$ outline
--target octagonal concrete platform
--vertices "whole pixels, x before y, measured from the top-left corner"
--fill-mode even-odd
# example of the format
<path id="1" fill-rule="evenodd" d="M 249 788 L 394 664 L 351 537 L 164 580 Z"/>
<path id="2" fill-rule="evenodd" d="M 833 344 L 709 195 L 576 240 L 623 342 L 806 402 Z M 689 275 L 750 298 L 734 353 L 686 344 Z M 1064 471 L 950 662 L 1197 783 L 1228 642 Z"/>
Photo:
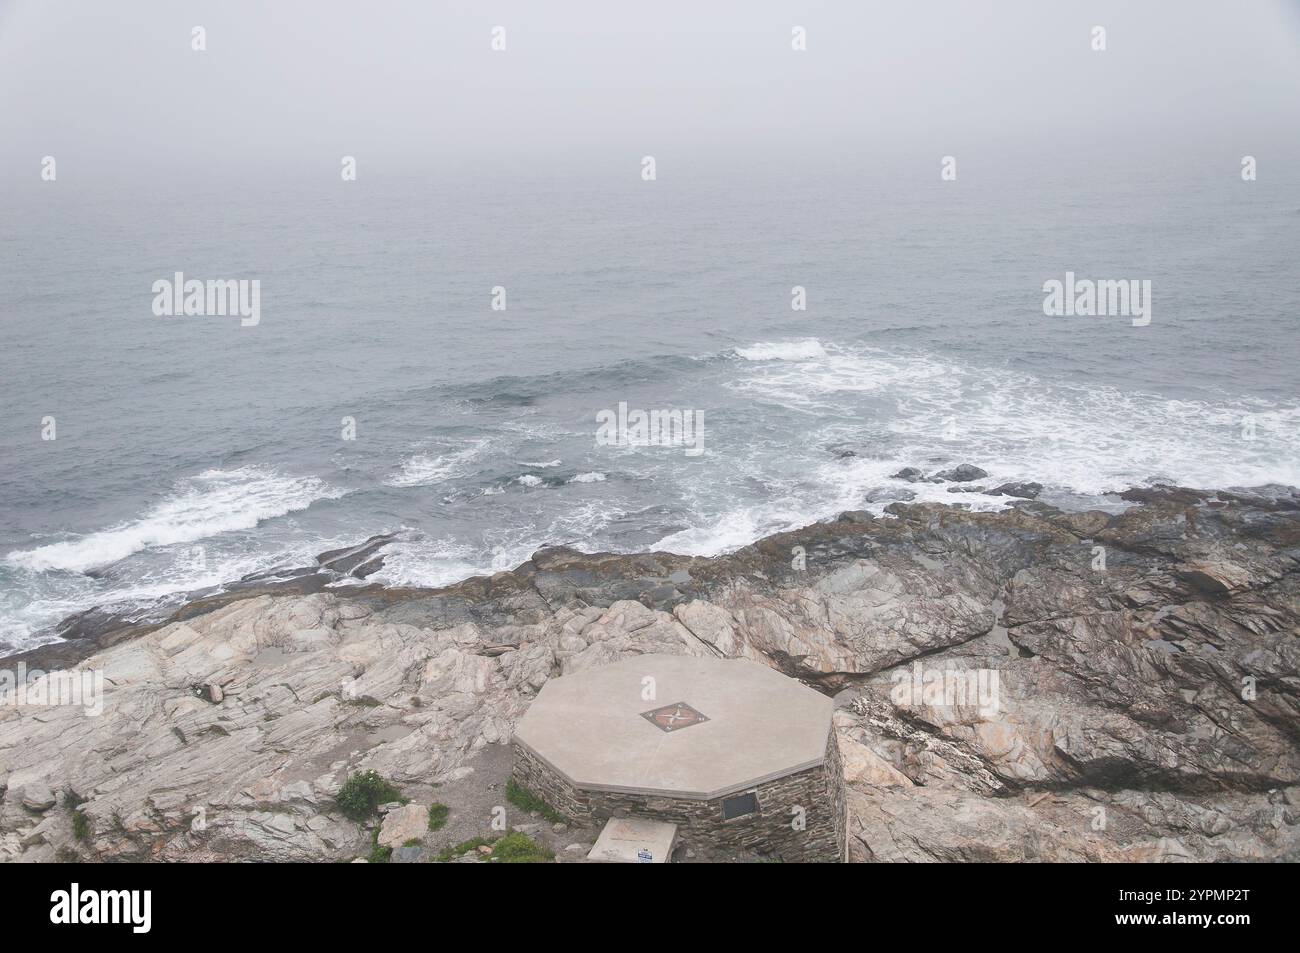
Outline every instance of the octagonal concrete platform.
<path id="1" fill-rule="evenodd" d="M 516 728 L 514 740 L 579 789 L 708 800 L 821 765 L 826 756 L 833 700 L 767 667 L 752 662 L 669 655 L 645 655 L 548 681 Z M 654 697 L 648 700 L 642 693 L 653 678 Z"/>

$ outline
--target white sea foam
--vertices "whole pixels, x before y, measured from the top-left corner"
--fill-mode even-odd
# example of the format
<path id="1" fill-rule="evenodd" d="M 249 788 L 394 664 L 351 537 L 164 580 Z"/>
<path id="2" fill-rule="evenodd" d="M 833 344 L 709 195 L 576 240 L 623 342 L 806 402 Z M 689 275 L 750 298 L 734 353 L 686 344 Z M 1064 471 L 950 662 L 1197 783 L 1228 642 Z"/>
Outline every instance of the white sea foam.
<path id="1" fill-rule="evenodd" d="M 1256 399 L 1180 400 L 1063 380 L 1046 380 L 1003 368 L 976 368 L 932 356 L 826 344 L 821 357 L 748 363 L 725 385 L 734 392 L 806 416 L 809 423 L 783 445 L 784 460 L 762 445 L 720 447 L 714 471 L 692 473 L 692 486 L 677 488 L 686 500 L 690 528 L 663 536 L 653 547 L 693 555 L 710 555 L 733 550 L 764 536 L 826 519 L 851 508 L 880 513 L 897 499 L 965 505 L 975 510 L 996 510 L 1010 505 L 1013 499 L 966 491 L 1015 480 L 1042 483 L 1048 496 L 1078 498 L 1084 505 L 1103 505 L 1101 497 L 1159 476 L 1183 484 L 1208 488 L 1269 483 L 1300 485 L 1300 407 Z M 894 480 L 891 475 L 910 465 L 931 473 L 963 462 L 987 470 L 988 477 L 962 485 Z M 829 448 L 853 448 L 858 455 L 823 462 Z"/>
<path id="2" fill-rule="evenodd" d="M 570 483 L 585 483 L 602 482 L 606 480 L 606 473 L 594 472 L 586 472 L 577 474 L 568 481 Z"/>
<path id="3" fill-rule="evenodd" d="M 522 520 L 516 525 L 497 527 L 472 543 L 464 539 L 438 538 L 421 538 L 399 541 L 387 549 L 383 567 L 368 580 L 385 585 L 438 587 L 452 584 L 470 577 L 514 569 L 530 559 L 537 550 L 552 545 L 569 545 L 588 551 L 591 541 L 613 520 L 626 514 L 618 505 L 607 501 L 593 499 L 566 508 L 546 521 Z"/>
<path id="4" fill-rule="evenodd" d="M 825 356 L 823 345 L 816 339 L 809 338 L 800 341 L 784 342 L 759 342 L 749 347 L 736 349 L 736 354 L 748 361 L 800 361 L 820 358 Z"/>
<path id="5" fill-rule="evenodd" d="M 541 485 L 543 481 L 541 478 L 531 474 L 526 474 L 517 478 L 518 483 L 526 487 L 533 487 Z"/>
<path id="6" fill-rule="evenodd" d="M 475 575 L 487 574 L 510 568 L 527 559 L 532 550 L 521 555 L 523 547 L 502 551 L 499 562 L 486 557 L 465 541 L 446 538 L 425 539 L 421 538 L 391 546 L 386 549 L 383 567 L 367 580 L 390 585 L 439 587 L 452 584 Z M 510 560 L 516 560 L 512 565 L 506 565 Z"/>
<path id="7" fill-rule="evenodd" d="M 844 348 L 828 345 L 822 358 L 771 365 L 757 364 L 726 384 L 731 390 L 829 422 L 821 428 L 824 443 L 889 440 L 884 450 L 901 465 L 935 469 L 967 461 L 988 470 L 995 480 L 1031 480 L 1081 495 L 1098 495 L 1142 483 L 1157 472 L 1179 483 L 1203 487 L 1300 482 L 1300 408 L 1257 399 L 1169 400 L 1157 395 L 1064 381 L 1049 381 L 1002 368 L 975 368 L 927 355 L 890 353 L 872 348 Z M 1253 440 L 1242 436 L 1248 418 L 1254 426 Z M 861 420 L 857 428 L 844 426 L 845 418 Z"/>
<path id="8" fill-rule="evenodd" d="M 472 442 L 467 446 L 452 450 L 426 451 L 415 454 L 402 462 L 400 470 L 385 481 L 386 485 L 397 487 L 412 487 L 436 484 L 464 473 L 467 465 L 481 455 L 489 443 L 486 438 Z"/>
<path id="9" fill-rule="evenodd" d="M 532 468 L 543 469 L 555 468 L 562 465 L 562 460 L 556 459 L 551 461 L 539 462 L 519 461 L 519 465 Z"/>
<path id="10" fill-rule="evenodd" d="M 233 470 L 208 470 L 181 483 L 173 493 L 142 516 L 81 537 L 9 554 L 5 559 L 13 565 L 33 571 L 61 570 L 79 572 L 106 566 L 145 549 L 197 541 L 229 531 L 251 529 L 263 521 L 307 508 L 318 500 L 337 498 L 345 493 L 314 477 L 291 477 L 260 467 L 246 467 Z"/>
<path id="11" fill-rule="evenodd" d="M 913 484 L 901 496 L 881 490 L 892 483 L 888 475 L 901 467 L 897 460 L 859 458 L 827 462 L 810 468 L 802 479 L 787 481 L 786 486 L 773 486 L 769 497 L 752 503 L 723 506 L 718 512 L 699 512 L 689 528 L 667 535 L 653 544 L 652 549 L 694 556 L 711 556 L 734 551 L 768 535 L 793 530 L 834 517 L 847 510 L 866 510 L 881 516 L 888 505 L 900 499 L 918 502 L 964 503 L 976 510 L 997 510 L 1007 507 L 1012 499 L 974 494 L 949 494 L 946 484 Z"/>

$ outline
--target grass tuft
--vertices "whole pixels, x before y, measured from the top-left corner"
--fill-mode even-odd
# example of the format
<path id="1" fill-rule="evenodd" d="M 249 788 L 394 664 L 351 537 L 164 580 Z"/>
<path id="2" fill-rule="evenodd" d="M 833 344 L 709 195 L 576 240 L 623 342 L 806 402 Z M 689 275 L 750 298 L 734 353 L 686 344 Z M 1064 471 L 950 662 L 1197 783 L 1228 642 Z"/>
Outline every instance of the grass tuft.
<path id="1" fill-rule="evenodd" d="M 476 837 L 453 846 L 447 847 L 440 851 L 436 858 L 437 862 L 446 863 L 477 849 L 481 846 L 490 846 L 494 841 L 481 837 Z"/>
<path id="2" fill-rule="evenodd" d="M 489 860 L 505 863 L 545 863 L 554 860 L 554 853 L 547 848 L 538 844 L 522 832 L 513 831 L 500 838 L 495 844 Z"/>
<path id="3" fill-rule="evenodd" d="M 379 830 L 377 829 L 372 832 L 371 842 L 372 841 L 371 850 L 367 858 L 368 863 L 386 863 L 390 862 L 392 854 L 392 848 L 387 846 L 381 846 L 378 842 Z"/>
<path id="4" fill-rule="evenodd" d="M 548 821 L 555 823 L 566 821 L 563 815 L 556 811 L 540 797 L 518 783 L 512 776 L 508 781 L 506 789 L 506 798 L 512 804 L 528 812 L 536 812 Z"/>

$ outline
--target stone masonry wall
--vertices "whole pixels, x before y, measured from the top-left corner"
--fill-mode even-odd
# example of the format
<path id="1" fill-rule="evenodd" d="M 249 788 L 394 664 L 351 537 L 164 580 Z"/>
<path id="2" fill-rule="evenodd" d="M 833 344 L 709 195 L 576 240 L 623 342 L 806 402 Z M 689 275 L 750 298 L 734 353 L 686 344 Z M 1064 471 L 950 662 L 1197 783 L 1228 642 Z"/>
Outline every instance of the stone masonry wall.
<path id="1" fill-rule="evenodd" d="M 832 816 L 839 859 L 847 860 L 848 817 L 843 766 L 836 732 L 833 726 L 829 733 L 825 764 L 826 799 Z"/>
<path id="2" fill-rule="evenodd" d="M 518 783 L 537 794 L 562 814 L 602 821 L 612 817 L 640 816 L 678 824 L 678 842 L 697 849 L 733 849 L 775 854 L 785 861 L 838 862 L 843 858 L 845 823 L 844 788 L 837 747 L 832 731 L 825 764 L 755 786 L 759 809 L 755 813 L 726 821 L 722 819 L 722 799 L 701 800 L 578 790 L 521 744 L 513 744 L 516 757 L 514 775 Z M 800 818 L 803 826 L 796 828 L 796 819 Z"/>

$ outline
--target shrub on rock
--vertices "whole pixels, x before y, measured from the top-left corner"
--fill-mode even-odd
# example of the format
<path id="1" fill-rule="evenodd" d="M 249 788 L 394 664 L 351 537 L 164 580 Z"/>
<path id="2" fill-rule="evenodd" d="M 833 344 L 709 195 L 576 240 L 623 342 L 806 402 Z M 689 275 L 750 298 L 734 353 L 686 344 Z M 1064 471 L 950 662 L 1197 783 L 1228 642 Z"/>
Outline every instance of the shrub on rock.
<path id="1" fill-rule="evenodd" d="M 354 821 L 361 821 L 373 816 L 377 813 L 379 805 L 400 799 L 400 792 L 371 769 L 355 773 L 345 782 L 336 798 L 336 803 L 343 814 Z"/>

